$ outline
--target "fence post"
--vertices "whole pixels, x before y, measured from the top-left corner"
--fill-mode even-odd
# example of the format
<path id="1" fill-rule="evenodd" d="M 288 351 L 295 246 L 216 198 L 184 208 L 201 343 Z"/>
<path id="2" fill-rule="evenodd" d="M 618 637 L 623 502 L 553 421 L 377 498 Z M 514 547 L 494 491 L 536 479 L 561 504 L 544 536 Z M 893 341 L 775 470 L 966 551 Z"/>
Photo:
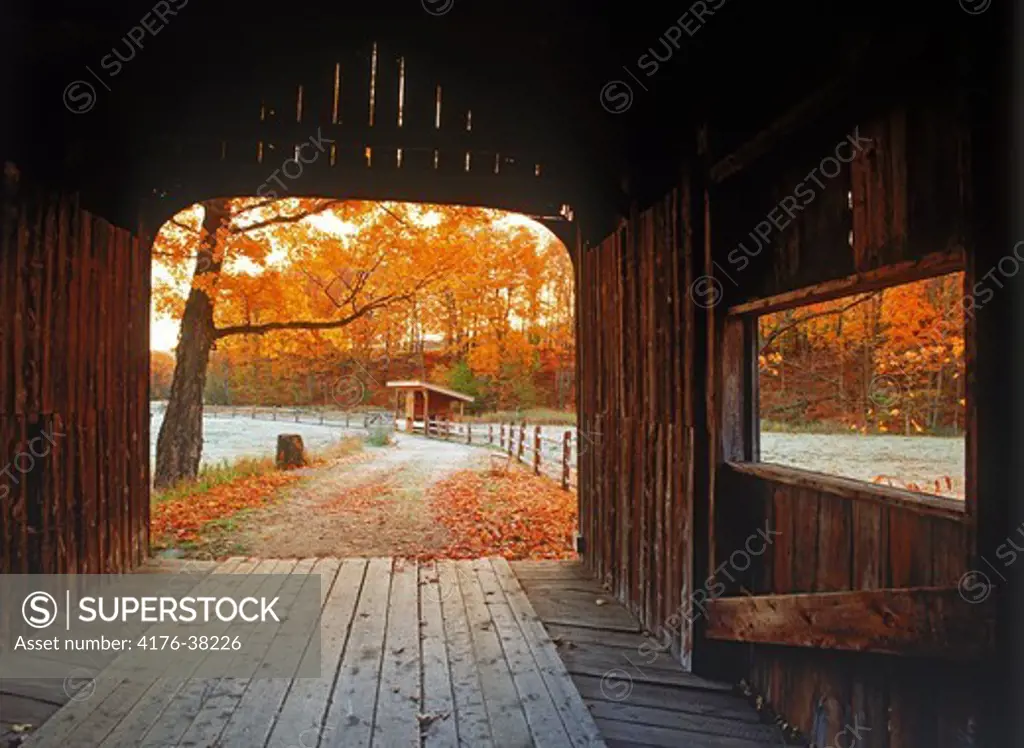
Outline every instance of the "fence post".
<path id="1" fill-rule="evenodd" d="M 535 475 L 540 475 L 541 457 L 541 428 L 539 425 L 535 427 L 534 434 L 534 471 Z"/>
<path id="2" fill-rule="evenodd" d="M 510 457 L 514 455 L 514 433 L 513 424 L 509 424 L 508 439 L 507 450 Z"/>
<path id="3" fill-rule="evenodd" d="M 503 423 L 499 425 L 499 445 L 502 450 L 504 450 L 505 444 L 505 427 Z"/>
<path id="4" fill-rule="evenodd" d="M 350 415 L 347 411 L 345 414 L 345 427 L 349 429 L 350 423 Z"/>
<path id="5" fill-rule="evenodd" d="M 467 439 L 466 443 L 471 445 L 472 441 L 472 424 L 467 422 L 465 425 L 466 427 Z"/>
<path id="6" fill-rule="evenodd" d="M 488 444 L 494 445 L 493 444 L 493 425 L 489 424 L 488 427 Z"/>
<path id="7" fill-rule="evenodd" d="M 319 417 L 319 423 L 322 425 L 324 422 L 324 417 L 323 412 L 320 412 Z"/>
<path id="8" fill-rule="evenodd" d="M 519 433 L 519 441 L 517 457 L 517 462 L 522 462 L 523 458 L 525 438 L 525 422 L 520 424 Z"/>
<path id="9" fill-rule="evenodd" d="M 295 418 L 295 422 L 298 423 L 300 418 L 300 413 L 298 408 L 296 408 L 294 416 Z"/>
<path id="10" fill-rule="evenodd" d="M 562 486 L 563 490 L 569 490 L 570 470 L 571 446 L 572 432 L 568 430 L 564 432 L 563 443 L 562 470 Z"/>

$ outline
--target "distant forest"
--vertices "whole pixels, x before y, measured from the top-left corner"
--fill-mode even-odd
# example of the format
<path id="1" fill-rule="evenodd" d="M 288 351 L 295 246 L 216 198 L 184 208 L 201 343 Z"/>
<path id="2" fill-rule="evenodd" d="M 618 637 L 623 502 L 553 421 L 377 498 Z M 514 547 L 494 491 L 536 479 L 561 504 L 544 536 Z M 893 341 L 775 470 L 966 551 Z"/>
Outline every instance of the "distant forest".
<path id="1" fill-rule="evenodd" d="M 221 351 L 213 353 L 207 375 L 204 402 L 219 405 L 339 406 L 339 395 L 347 408 L 351 391 L 348 384 L 352 378 L 359 379 L 364 394 L 361 406 L 392 407 L 394 394 L 383 385 L 389 380 L 425 379 L 471 395 L 477 399 L 466 412 L 485 412 L 493 410 L 540 407 L 566 411 L 574 408 L 574 362 L 571 349 L 556 350 L 541 345 L 526 362 L 504 364 L 492 373 L 476 373 L 463 358 L 435 350 L 414 353 L 396 351 L 390 354 L 314 357 L 256 356 L 240 359 Z M 151 398 L 157 400 L 167 400 L 170 390 L 174 361 L 172 354 L 155 351 L 151 357 Z M 342 397 L 338 389 L 346 390 Z"/>
<path id="2" fill-rule="evenodd" d="M 957 273 L 762 316 L 758 324 L 759 393 L 762 430 L 850 431 L 910 435 L 961 435 L 965 428 L 964 273 Z"/>

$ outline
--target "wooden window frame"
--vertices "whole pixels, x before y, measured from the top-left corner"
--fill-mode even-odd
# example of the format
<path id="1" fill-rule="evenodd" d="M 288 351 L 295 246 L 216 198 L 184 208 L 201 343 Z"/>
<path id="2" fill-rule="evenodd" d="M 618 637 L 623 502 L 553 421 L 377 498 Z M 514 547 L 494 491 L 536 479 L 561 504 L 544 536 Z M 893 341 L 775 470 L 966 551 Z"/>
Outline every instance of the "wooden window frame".
<path id="1" fill-rule="evenodd" d="M 964 425 L 965 441 L 965 474 L 964 501 L 960 501 L 810 470 L 759 461 L 758 377 L 756 347 L 756 320 L 762 315 L 964 271 L 964 297 L 975 286 L 972 265 L 961 247 L 950 251 L 926 255 L 919 260 L 899 263 L 879 269 L 735 305 L 726 310 L 723 329 L 722 410 L 722 461 L 733 470 L 789 485 L 812 486 L 847 498 L 904 507 L 923 514 L 939 515 L 969 523 L 976 517 L 975 435 L 976 421 L 972 382 L 975 339 L 975 318 L 967 313 L 964 321 L 966 400 Z"/>

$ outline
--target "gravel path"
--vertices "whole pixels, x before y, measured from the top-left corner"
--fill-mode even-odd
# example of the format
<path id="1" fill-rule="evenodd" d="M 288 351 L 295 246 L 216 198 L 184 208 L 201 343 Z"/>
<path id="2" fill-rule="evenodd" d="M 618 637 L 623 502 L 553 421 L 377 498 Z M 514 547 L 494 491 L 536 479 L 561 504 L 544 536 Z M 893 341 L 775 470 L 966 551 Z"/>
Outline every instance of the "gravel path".
<path id="1" fill-rule="evenodd" d="M 435 522 L 425 499 L 425 489 L 456 471 L 486 467 L 489 453 L 479 448 L 398 433 L 395 447 L 366 447 L 364 452 L 326 467 L 311 469 L 309 479 L 289 490 L 283 499 L 270 508 L 247 517 L 234 540 L 251 555 L 268 558 L 276 557 L 410 555 L 443 548 L 448 540 L 446 530 Z"/>

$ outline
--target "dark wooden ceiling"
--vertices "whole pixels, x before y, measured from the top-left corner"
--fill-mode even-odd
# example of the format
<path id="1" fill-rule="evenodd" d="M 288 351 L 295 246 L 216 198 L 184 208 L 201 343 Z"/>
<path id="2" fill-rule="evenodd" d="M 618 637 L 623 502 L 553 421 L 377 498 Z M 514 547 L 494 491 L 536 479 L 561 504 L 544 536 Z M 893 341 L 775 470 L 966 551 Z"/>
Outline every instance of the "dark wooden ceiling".
<path id="1" fill-rule="evenodd" d="M 539 154 L 566 176 L 565 199 L 603 214 L 627 201 L 648 199 L 674 182 L 680 159 L 693 142 L 695 123 L 710 122 L 712 156 L 723 156 L 824 83 L 929 29 L 966 34 L 973 19 L 954 2 L 922 19 L 893 17 L 892 7 L 801 0 L 782 5 L 741 0 L 704 0 L 699 6 L 718 10 L 695 25 L 693 4 L 507 0 L 454 0 L 444 15 L 431 15 L 420 0 L 273 4 L 188 1 L 125 65 L 87 114 L 69 113 L 61 95 L 70 81 L 86 78 L 150 9 L 154 4 L 29 3 L 8 7 L 4 56 L 6 155 L 51 180 L 66 180 L 121 217 L 130 215 L 137 194 L 140 154 L 156 153 L 152 138 L 202 131 L 215 132 L 244 117 L 257 118 L 259 98 L 309 80 L 311 70 L 328 70 L 339 55 L 377 40 L 382 50 L 406 57 L 412 75 L 425 70 L 474 111 L 474 122 Z M 684 17 L 695 34 L 672 32 L 679 44 L 655 74 L 645 78 L 637 62 L 650 48 L 661 49 L 667 31 Z M 618 78 L 634 87 L 633 105 L 621 114 L 608 113 L 599 98 L 604 85 Z"/>

